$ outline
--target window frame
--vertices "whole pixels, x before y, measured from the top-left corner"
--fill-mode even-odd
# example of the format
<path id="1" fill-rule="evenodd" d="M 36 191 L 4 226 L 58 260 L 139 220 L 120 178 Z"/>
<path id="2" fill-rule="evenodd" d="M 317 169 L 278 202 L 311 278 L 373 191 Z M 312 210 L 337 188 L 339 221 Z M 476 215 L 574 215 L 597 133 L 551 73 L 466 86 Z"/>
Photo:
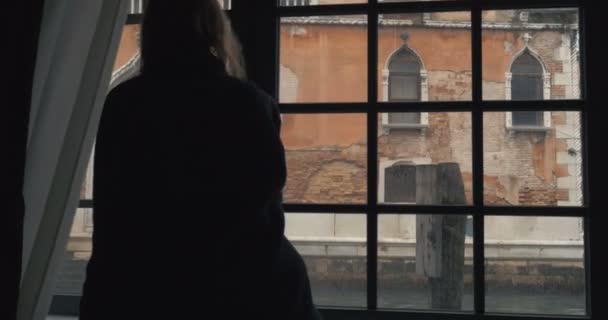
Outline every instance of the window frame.
<path id="1" fill-rule="evenodd" d="M 284 210 L 289 213 L 332 213 L 364 214 L 367 218 L 367 308 L 320 307 L 326 319 L 402 319 L 408 317 L 424 320 L 461 319 L 465 320 L 568 319 L 592 319 L 591 271 L 590 256 L 591 247 L 589 222 L 591 215 L 588 166 L 589 156 L 588 141 L 589 105 L 586 93 L 586 21 L 584 0 L 536 0 L 532 2 L 523 0 L 450 0 L 398 2 L 385 3 L 374 0 L 359 4 L 281 7 L 278 0 L 233 0 L 231 16 L 238 21 L 235 28 L 242 36 L 247 59 L 259 63 L 249 65 L 250 77 L 268 92 L 278 97 L 279 79 L 280 21 L 281 17 L 362 14 L 368 15 L 368 102 L 359 103 L 280 103 L 281 112 L 286 114 L 317 113 L 355 113 L 367 115 L 368 168 L 366 204 L 310 204 L 284 203 Z M 586 299 L 587 316 L 555 316 L 516 314 L 498 314 L 485 312 L 485 287 L 484 220 L 486 216 L 578 217 L 584 219 L 585 245 Z M 489 206 L 484 203 L 483 190 L 483 165 L 484 160 L 483 141 L 483 116 L 485 112 L 508 112 L 529 110 L 546 112 L 561 111 L 577 111 L 582 113 L 583 173 L 583 206 L 576 207 Z M 395 214 L 472 215 L 474 234 L 474 312 L 444 312 L 433 310 L 381 310 L 377 304 L 378 217 L 383 214 Z M 484 100 L 482 94 L 482 12 L 486 10 L 545 8 L 562 8 L 579 7 L 581 83 L 581 98 L 575 100 L 511 101 L 496 101 Z M 405 204 L 386 204 L 379 200 L 380 188 L 384 182 L 380 181 L 377 137 L 379 116 L 388 112 L 470 112 L 472 119 L 473 170 L 473 204 L 462 206 L 444 206 Z M 472 67 L 472 100 L 451 102 L 400 102 L 378 101 L 378 30 L 378 21 L 381 14 L 443 12 L 448 11 L 471 11 Z M 93 208 L 93 199 L 82 199 L 79 208 Z M 141 15 L 130 15 L 127 23 L 140 23 Z M 245 29 L 252 26 L 258 27 L 253 31 Z"/>
<path id="2" fill-rule="evenodd" d="M 540 90 L 541 98 L 536 100 L 543 100 L 551 98 L 551 75 L 548 71 L 541 57 L 530 47 L 528 42 L 530 37 L 527 33 L 524 36 L 526 43 L 524 48 L 515 54 L 508 71 L 505 75 L 505 99 L 518 101 L 523 99 L 513 99 L 514 93 L 514 85 L 513 87 L 514 76 L 523 74 L 513 73 L 514 69 L 519 59 L 526 55 L 537 62 L 541 69 L 541 72 L 537 74 L 525 74 L 525 76 L 534 76 L 539 78 L 541 87 Z M 552 124 L 551 121 L 551 111 L 531 111 L 536 112 L 540 119 L 539 123 L 532 125 L 520 124 L 516 123 L 514 115 L 515 112 L 506 112 L 506 128 L 513 131 L 527 131 L 550 132 Z"/>
<path id="3" fill-rule="evenodd" d="M 589 227 L 590 210 L 587 184 L 589 180 L 587 165 L 588 156 L 587 143 L 588 137 L 583 133 L 584 166 L 583 205 L 578 207 L 491 206 L 484 203 L 483 190 L 483 165 L 484 161 L 483 140 L 483 115 L 489 112 L 538 111 L 548 112 L 577 111 L 584 115 L 588 114 L 585 94 L 585 34 L 585 5 L 583 0 L 541 0 L 535 1 L 515 0 L 507 2 L 500 0 L 447 0 L 380 3 L 376 0 L 370 0 L 366 4 L 329 5 L 312 7 L 284 7 L 271 10 L 274 24 L 275 39 L 269 40 L 268 44 L 273 44 L 272 48 L 264 51 L 272 56 L 266 63 L 277 62 L 279 47 L 279 25 L 281 17 L 362 14 L 368 14 L 368 102 L 361 103 L 280 103 L 281 113 L 366 113 L 368 117 L 368 203 L 360 205 L 344 204 L 307 204 L 285 203 L 285 211 L 291 213 L 318 213 L 325 212 L 366 214 L 367 218 L 368 258 L 368 305 L 366 309 L 351 310 L 336 308 L 322 308 L 327 318 L 336 319 L 368 318 L 387 319 L 396 319 L 408 316 L 419 319 L 590 319 L 591 309 L 589 249 Z M 586 306 L 587 316 L 554 315 L 500 314 L 485 311 L 485 291 L 484 220 L 485 216 L 548 217 L 578 217 L 584 219 L 585 245 Z M 377 303 L 378 216 L 385 214 L 416 214 L 455 215 L 469 214 L 473 215 L 474 241 L 474 312 L 454 312 L 403 310 L 380 310 Z M 529 9 L 534 8 L 578 8 L 581 52 L 581 98 L 576 100 L 502 101 L 484 100 L 482 94 L 482 12 L 488 10 Z M 408 112 L 469 112 L 472 116 L 473 168 L 473 205 L 459 206 L 441 206 L 388 204 L 379 202 L 379 187 L 378 144 L 377 134 L 379 117 L 386 112 Z M 377 51 L 379 14 L 421 12 L 443 12 L 448 11 L 471 11 L 471 23 L 473 92 L 471 101 L 440 102 L 396 102 L 378 101 L 378 53 Z M 271 77 L 255 79 L 261 81 L 270 92 L 276 93 L 279 84 L 278 73 Z"/>

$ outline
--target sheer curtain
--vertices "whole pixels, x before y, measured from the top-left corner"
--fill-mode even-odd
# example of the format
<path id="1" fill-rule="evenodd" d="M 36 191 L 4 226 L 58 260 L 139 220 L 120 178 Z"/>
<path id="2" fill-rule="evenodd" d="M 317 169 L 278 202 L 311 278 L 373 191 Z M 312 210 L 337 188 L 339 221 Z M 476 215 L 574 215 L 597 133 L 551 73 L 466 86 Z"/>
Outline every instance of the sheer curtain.
<path id="1" fill-rule="evenodd" d="M 93 144 L 103 104 L 110 80 L 112 68 L 127 10 L 127 0 L 46 0 L 43 16 L 33 90 L 24 189 L 26 208 L 23 257 L 23 274 L 19 303 L 18 320 L 40 320 L 46 317 L 51 301 L 51 292 L 53 276 L 58 267 L 68 239 L 70 227 L 79 201 L 79 192 Z"/>

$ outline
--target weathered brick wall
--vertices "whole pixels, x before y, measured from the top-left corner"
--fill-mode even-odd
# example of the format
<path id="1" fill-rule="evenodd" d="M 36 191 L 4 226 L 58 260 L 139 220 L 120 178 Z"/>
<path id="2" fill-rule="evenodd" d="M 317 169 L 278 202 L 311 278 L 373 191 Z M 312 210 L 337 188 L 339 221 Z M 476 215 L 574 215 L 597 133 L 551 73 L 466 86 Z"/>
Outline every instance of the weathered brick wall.
<path id="1" fill-rule="evenodd" d="M 558 201 L 566 201 L 571 196 L 567 190 L 557 188 L 557 178 L 572 175 L 565 166 L 557 163 L 556 153 L 565 150 L 565 141 L 556 138 L 555 130 L 545 132 L 512 132 L 506 129 L 505 113 L 490 113 L 485 117 L 485 193 L 489 204 L 514 204 L 557 205 Z M 314 25 L 300 25 L 305 36 L 282 33 L 283 42 L 281 60 L 296 76 L 299 83 L 297 101 L 366 101 L 363 87 L 349 85 L 355 79 L 365 86 L 366 51 L 353 52 L 352 48 L 364 48 L 366 43 L 365 26 L 331 27 Z M 420 57 L 428 74 L 429 101 L 471 100 L 470 30 L 466 29 L 450 29 L 394 26 L 381 28 L 379 39 L 379 79 L 391 54 L 404 43 L 400 36 L 406 29 L 409 35 L 407 43 Z M 384 130 L 379 121 L 379 158 L 385 160 L 428 158 L 433 162 L 455 162 L 460 163 L 469 203 L 471 199 L 472 182 L 471 121 L 470 115 L 455 113 L 434 113 L 429 115 L 429 128 L 424 130 Z M 311 181 L 313 175 L 302 173 L 310 170 L 296 167 L 317 167 L 317 171 L 324 172 L 316 155 L 303 156 L 299 150 L 297 155 L 289 153 L 292 185 L 287 188 L 287 198 L 296 201 L 343 202 L 352 202 L 355 197 L 347 197 L 343 191 L 365 192 L 360 186 L 366 184 L 358 178 L 334 177 L 342 191 L 329 191 L 329 186 L 337 184 L 318 177 Z M 505 76 L 512 61 L 524 47 L 523 30 L 484 30 L 484 97 L 492 99 L 505 99 Z M 547 69 L 555 77 L 562 77 L 566 63 L 564 33 L 559 30 L 532 32 L 530 47 L 538 53 Z M 565 99 L 566 87 L 551 77 L 551 99 Z M 336 158 L 329 156 L 335 175 L 340 176 L 349 170 L 350 160 L 336 162 Z M 329 84 L 318 83 L 319 76 L 306 78 L 310 71 L 325 69 Z M 564 113 L 552 113 L 553 124 L 557 125 L 566 121 Z M 306 196 L 307 191 L 297 188 L 306 188 L 320 194 L 316 199 Z M 319 92 L 319 86 L 330 86 L 333 90 Z M 348 123 L 337 121 L 330 126 L 348 126 Z M 348 56 L 340 57 L 343 47 L 347 48 Z M 341 197 L 334 199 L 323 197 L 320 193 Z M 363 130 L 357 133 L 363 141 L 365 134 Z M 362 150 L 359 158 L 364 160 L 366 151 Z M 365 195 L 358 193 L 355 198 L 364 199 Z M 306 58 L 300 50 L 307 48 Z M 347 186 L 349 181 L 358 185 Z M 379 93 L 383 92 L 380 80 Z M 327 177 L 333 177 L 328 173 L 323 173 Z M 497 21 L 506 17 L 499 16 Z M 311 90 L 313 83 L 316 89 Z"/>
<path id="2" fill-rule="evenodd" d="M 347 149 L 338 148 L 332 149 L 325 149 L 287 150 L 286 156 L 288 171 L 288 181 L 284 193 L 284 202 L 317 203 L 362 203 L 366 201 L 367 193 L 367 168 L 366 145 L 355 145 Z"/>

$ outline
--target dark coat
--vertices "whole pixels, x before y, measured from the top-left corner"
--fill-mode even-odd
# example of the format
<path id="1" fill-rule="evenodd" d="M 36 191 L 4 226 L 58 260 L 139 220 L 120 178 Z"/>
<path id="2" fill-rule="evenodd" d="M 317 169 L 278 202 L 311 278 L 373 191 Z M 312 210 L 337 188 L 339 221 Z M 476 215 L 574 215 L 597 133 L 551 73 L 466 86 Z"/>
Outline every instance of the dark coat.
<path id="1" fill-rule="evenodd" d="M 313 305 L 304 261 L 284 237 L 284 217 L 281 195 L 286 179 L 285 153 L 280 137 L 280 116 L 276 102 L 252 84 L 228 76 L 218 61 L 184 70 L 159 70 L 147 72 L 115 88 L 107 97 L 97 137 L 94 167 L 94 217 L 93 254 L 88 266 L 81 307 L 81 319 L 232 319 L 316 319 L 318 315 Z"/>

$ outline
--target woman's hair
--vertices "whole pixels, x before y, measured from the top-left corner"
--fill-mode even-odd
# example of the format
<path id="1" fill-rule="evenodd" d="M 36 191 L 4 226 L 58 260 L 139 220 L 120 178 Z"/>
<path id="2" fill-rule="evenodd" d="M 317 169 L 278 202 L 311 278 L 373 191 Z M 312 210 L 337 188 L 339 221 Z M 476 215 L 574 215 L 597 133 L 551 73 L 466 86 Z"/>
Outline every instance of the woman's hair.
<path id="1" fill-rule="evenodd" d="M 154 69 L 165 69 L 180 62 L 201 59 L 219 59 L 225 66 L 227 73 L 235 77 L 242 79 L 246 78 L 245 64 L 240 43 L 234 32 L 229 19 L 221 8 L 217 0 L 150 0 L 145 13 L 141 40 L 143 71 Z"/>

